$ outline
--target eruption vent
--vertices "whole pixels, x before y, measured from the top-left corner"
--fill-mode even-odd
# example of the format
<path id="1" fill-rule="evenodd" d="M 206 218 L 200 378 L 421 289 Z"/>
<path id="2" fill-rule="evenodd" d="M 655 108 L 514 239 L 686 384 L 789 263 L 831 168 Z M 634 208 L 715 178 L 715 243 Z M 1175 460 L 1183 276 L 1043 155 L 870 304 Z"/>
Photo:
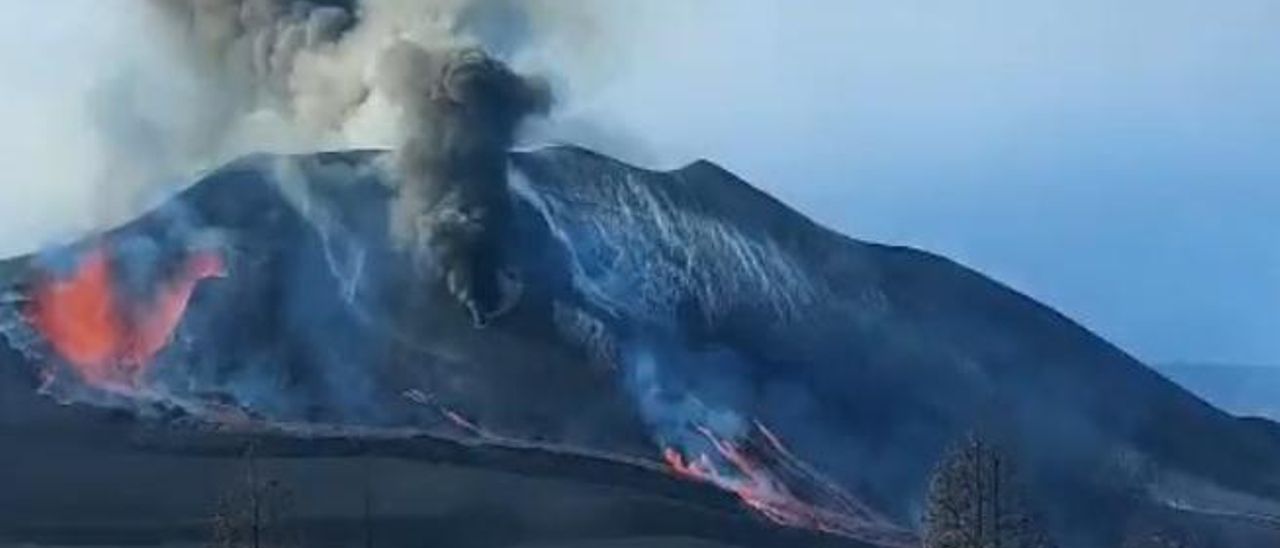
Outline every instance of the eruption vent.
<path id="1" fill-rule="evenodd" d="M 142 302 L 135 302 L 123 296 L 116 288 L 111 262 L 105 246 L 100 245 L 85 254 L 70 274 L 63 277 L 47 272 L 41 273 L 33 291 L 31 303 L 26 312 L 30 323 L 46 338 L 54 352 L 72 368 L 80 380 L 95 387 L 117 391 L 136 388 L 157 353 L 167 344 L 184 313 L 189 299 L 197 283 L 206 278 L 224 275 L 221 257 L 213 252 L 200 252 L 188 258 L 174 279 L 162 281 L 150 297 Z"/>

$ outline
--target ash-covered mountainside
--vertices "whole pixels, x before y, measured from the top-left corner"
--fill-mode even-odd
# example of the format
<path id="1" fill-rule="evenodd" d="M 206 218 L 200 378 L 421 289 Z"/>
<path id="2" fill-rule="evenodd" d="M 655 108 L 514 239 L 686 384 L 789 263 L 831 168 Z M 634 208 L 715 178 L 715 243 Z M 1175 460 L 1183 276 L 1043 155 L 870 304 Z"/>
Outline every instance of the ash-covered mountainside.
<path id="1" fill-rule="evenodd" d="M 721 487 L 775 523 L 826 531 L 886 545 L 905 545 L 920 524 L 930 473 L 949 445 L 973 431 L 1006 447 L 1026 481 L 1031 499 L 1061 545 L 1110 546 L 1137 520 L 1203 521 L 1204 535 L 1228 535 L 1235 522 L 1263 523 L 1280 512 L 1280 441 L 1270 430 L 1217 411 L 1055 311 L 951 261 L 915 250 L 859 242 L 822 228 L 717 166 L 702 161 L 668 173 L 640 169 L 581 149 L 564 147 L 511 154 L 511 220 L 502 224 L 501 304 L 489 323 L 478 327 L 441 278 L 396 245 L 387 228 L 396 193 L 385 153 L 365 151 L 294 157 L 253 156 L 217 170 L 147 215 L 107 234 L 6 264 L 2 330 L 45 393 L 57 400 L 116 407 L 159 419 L 190 415 L 212 421 L 402 429 L 501 444 L 531 445 L 661 464 L 680 476 Z"/>

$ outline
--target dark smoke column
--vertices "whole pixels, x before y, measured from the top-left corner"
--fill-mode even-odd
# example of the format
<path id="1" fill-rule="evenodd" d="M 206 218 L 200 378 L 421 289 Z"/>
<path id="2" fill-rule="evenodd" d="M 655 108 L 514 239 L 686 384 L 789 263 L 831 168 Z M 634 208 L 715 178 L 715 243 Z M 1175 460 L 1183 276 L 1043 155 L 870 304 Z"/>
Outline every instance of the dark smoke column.
<path id="1" fill-rule="evenodd" d="M 394 45 L 382 59 L 378 75 L 385 93 L 402 108 L 407 133 L 396 157 L 402 181 L 392 215 L 392 232 L 398 242 L 412 252 L 417 267 L 432 270 L 444 280 L 450 292 L 466 307 L 477 325 L 483 325 L 511 305 L 513 283 L 506 282 L 501 238 L 509 221 L 511 206 L 507 182 L 508 154 L 520 123 L 529 116 L 547 113 L 552 99 L 545 83 L 524 77 L 477 49 L 431 52 L 407 41 Z"/>

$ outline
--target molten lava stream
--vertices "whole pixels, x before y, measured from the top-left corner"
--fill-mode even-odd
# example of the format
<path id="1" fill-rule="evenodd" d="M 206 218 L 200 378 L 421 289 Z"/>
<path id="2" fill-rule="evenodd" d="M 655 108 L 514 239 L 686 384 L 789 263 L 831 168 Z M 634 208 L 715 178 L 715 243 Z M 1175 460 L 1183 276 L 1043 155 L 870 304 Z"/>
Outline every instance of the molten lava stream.
<path id="1" fill-rule="evenodd" d="M 213 252 L 200 252 L 187 259 L 177 278 L 161 282 L 147 302 L 128 302 L 115 288 L 111 263 L 105 246 L 98 246 L 85 254 L 73 272 L 63 279 L 47 273 L 36 283 L 26 315 L 30 324 L 45 337 L 55 353 L 72 368 L 81 381 L 95 387 L 116 391 L 136 389 L 156 354 L 167 344 L 185 312 L 190 297 L 198 282 L 206 278 L 225 275 L 221 257 Z"/>
<path id="2" fill-rule="evenodd" d="M 768 464 L 804 468 L 773 433 L 760 424 L 756 424 L 764 443 L 741 446 L 737 443 L 724 440 L 707 428 L 696 429 L 710 444 L 713 454 L 702 453 L 691 459 L 674 447 L 663 448 L 663 459 L 670 470 L 680 476 L 709 483 L 734 494 L 747 506 L 779 525 L 811 529 L 859 538 L 872 538 L 878 529 L 893 530 L 892 526 L 851 503 L 850 497 L 837 487 L 816 477 L 810 478 L 823 492 L 827 504 L 808 502 L 795 494 Z"/>

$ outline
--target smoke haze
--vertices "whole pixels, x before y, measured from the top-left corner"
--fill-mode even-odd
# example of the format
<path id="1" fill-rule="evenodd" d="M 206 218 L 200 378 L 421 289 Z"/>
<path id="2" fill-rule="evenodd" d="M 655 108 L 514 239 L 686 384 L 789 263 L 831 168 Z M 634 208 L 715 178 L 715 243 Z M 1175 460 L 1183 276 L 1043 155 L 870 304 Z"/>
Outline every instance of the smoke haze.
<path id="1" fill-rule="evenodd" d="M 281 0 L 76 0 L 56 3 L 22 3 L 7 11 L 11 21 L 31 24 L 30 33 L 6 33 L 2 59 L 7 73 L 16 76 L 3 103 L 5 117 L 25 131 L 7 133 L 0 146 L 24 161 L 12 162 L 3 179 L 4 203 L 15 204 L 1 229 L 0 252 L 12 256 L 130 217 L 192 177 L 193 173 L 251 152 L 290 152 L 352 147 L 395 148 L 430 123 L 405 119 L 405 115 L 426 115 L 428 110 L 407 104 L 405 93 L 377 89 L 382 56 L 398 42 L 439 53 L 479 46 L 504 55 L 504 61 L 520 61 L 518 53 L 539 35 L 581 36 L 586 15 L 554 2 L 369 0 L 353 11 L 350 1 L 288 2 Z M 499 131 L 511 134 L 496 139 L 505 149 L 523 112 L 500 114 Z M 525 111 L 545 111 L 547 99 L 523 97 Z M 34 49 L 47 55 L 39 64 L 29 55 Z"/>

